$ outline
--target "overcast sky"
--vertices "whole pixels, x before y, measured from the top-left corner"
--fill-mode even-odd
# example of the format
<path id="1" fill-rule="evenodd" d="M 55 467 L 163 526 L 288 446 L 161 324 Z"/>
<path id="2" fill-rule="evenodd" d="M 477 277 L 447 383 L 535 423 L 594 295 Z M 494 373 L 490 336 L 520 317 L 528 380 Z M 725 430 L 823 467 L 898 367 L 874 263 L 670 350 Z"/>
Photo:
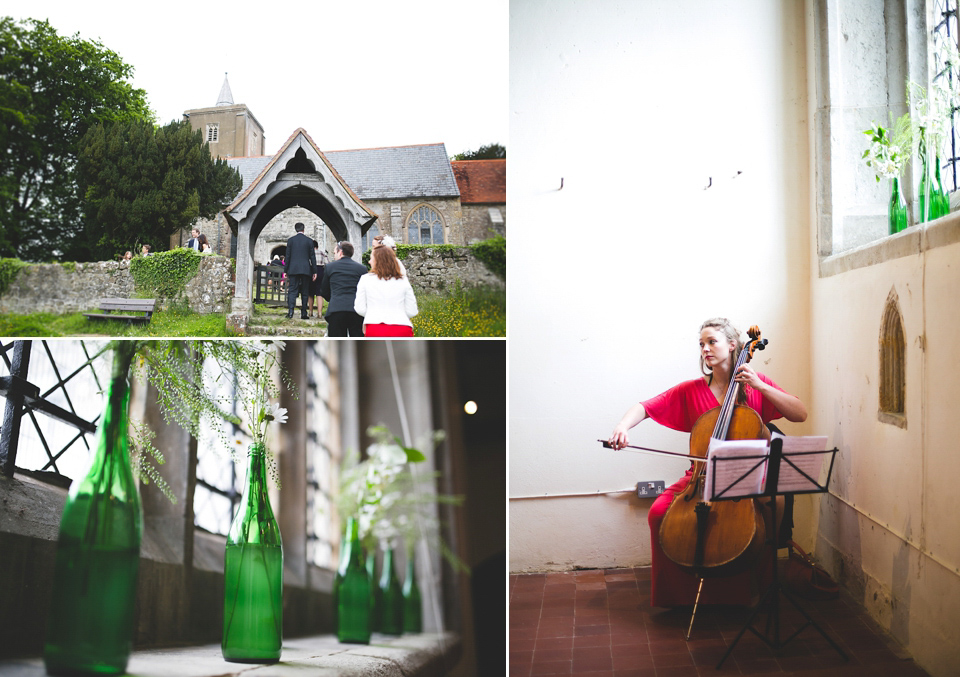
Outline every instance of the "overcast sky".
<path id="1" fill-rule="evenodd" d="M 508 0 L 356 0 L 189 2 L 139 4 L 109 0 L 0 0 L 0 15 L 48 20 L 58 33 L 99 41 L 136 69 L 131 83 L 144 90 L 160 124 L 181 119 L 184 110 L 214 106 L 227 71 L 235 104 L 246 104 L 265 130 L 267 153 L 273 155 L 298 127 L 304 127 L 322 151 L 444 142 L 448 156 L 495 142 L 508 145 Z"/>

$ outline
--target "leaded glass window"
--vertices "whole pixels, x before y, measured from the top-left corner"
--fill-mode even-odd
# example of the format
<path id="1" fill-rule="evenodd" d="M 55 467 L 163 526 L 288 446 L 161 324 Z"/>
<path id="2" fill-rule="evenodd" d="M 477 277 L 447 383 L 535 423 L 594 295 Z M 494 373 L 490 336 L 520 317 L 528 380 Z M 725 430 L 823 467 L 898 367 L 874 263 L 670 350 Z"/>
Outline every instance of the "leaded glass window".
<path id="1" fill-rule="evenodd" d="M 37 387 L 38 397 L 87 422 L 97 425 L 105 405 L 102 394 L 110 379 L 111 355 L 110 351 L 92 360 L 106 346 L 106 341 L 32 341 L 26 368 L 26 381 Z M 25 407 L 21 418 L 19 439 L 15 441 L 15 452 L 16 467 L 24 470 L 49 472 L 75 479 L 82 476 L 88 466 L 94 435 L 85 434 L 72 425 Z M 2 360 L 0 364 L 0 376 L 10 376 L 14 342 L 2 345 Z M 5 406 L 4 398 L 0 398 L 0 406 Z"/>
<path id="2" fill-rule="evenodd" d="M 234 504 L 239 500 L 245 468 L 239 470 L 230 457 L 230 450 L 223 448 L 223 442 L 213 430 L 202 425 L 197 442 L 197 461 L 196 470 L 197 482 L 194 499 L 195 525 L 212 532 L 227 535 L 232 519 Z M 217 365 L 209 359 L 204 365 L 206 381 L 211 384 L 211 394 L 217 397 L 228 397 L 231 404 L 231 413 L 242 418 L 244 413 L 234 394 L 237 389 L 234 383 L 226 379 L 215 379 Z M 239 427 L 235 427 L 231 430 L 245 450 L 250 442 Z"/>
<path id="3" fill-rule="evenodd" d="M 933 0 L 933 57 L 934 79 L 948 78 L 953 85 L 954 78 L 960 77 L 960 73 L 950 72 L 947 56 L 951 47 L 953 51 L 957 50 L 960 33 L 958 29 L 958 0 Z M 960 126 L 960 112 L 955 108 L 951 113 L 950 129 L 945 138 L 941 149 L 942 157 L 942 179 L 945 191 L 954 192 L 960 185 L 958 178 L 960 174 L 957 165 L 960 160 L 960 143 L 958 143 L 958 126 Z"/>
<path id="4" fill-rule="evenodd" d="M 429 205 L 421 205 L 412 212 L 407 223 L 408 236 L 407 240 L 411 244 L 445 244 L 443 220 L 438 211 Z"/>
<path id="5" fill-rule="evenodd" d="M 333 527 L 337 522 L 335 512 L 335 489 L 337 485 L 340 462 L 339 417 L 339 399 L 336 351 L 329 342 L 311 342 L 308 349 L 306 401 L 308 426 L 307 439 L 307 561 L 317 566 L 327 568 L 335 568 L 337 537 Z"/>

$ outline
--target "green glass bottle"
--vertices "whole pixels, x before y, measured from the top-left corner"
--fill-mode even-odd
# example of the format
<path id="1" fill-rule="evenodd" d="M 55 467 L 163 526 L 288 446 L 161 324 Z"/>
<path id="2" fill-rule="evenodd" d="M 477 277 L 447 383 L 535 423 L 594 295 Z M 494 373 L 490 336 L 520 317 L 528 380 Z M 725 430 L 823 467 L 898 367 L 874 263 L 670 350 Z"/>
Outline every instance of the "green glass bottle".
<path id="1" fill-rule="evenodd" d="M 386 547 L 384 552 L 380 582 L 380 618 L 379 631 L 386 635 L 401 635 L 403 631 L 403 607 L 404 603 L 401 586 L 395 572 L 393 557 L 393 551 L 392 547 Z"/>
<path id="2" fill-rule="evenodd" d="M 358 525 L 356 519 L 352 517 L 347 522 L 346 532 L 349 536 L 347 543 L 347 550 L 343 555 L 341 560 L 340 583 L 336 599 L 337 635 L 340 642 L 369 644 L 371 633 L 371 579 L 368 575 L 359 541 Z"/>
<path id="3" fill-rule="evenodd" d="M 936 218 L 950 214 L 950 199 L 941 179 L 939 156 L 937 155 L 934 176 L 937 188 L 938 188 Z"/>
<path id="4" fill-rule="evenodd" d="M 931 221 L 939 217 L 939 212 L 941 204 L 939 193 L 939 188 L 933 177 L 929 175 L 927 161 L 924 156 L 922 163 L 922 172 L 920 183 L 918 190 L 919 214 L 918 219 L 920 223 Z"/>
<path id="5" fill-rule="evenodd" d="M 905 202 L 901 192 L 898 178 L 892 178 L 891 197 L 888 210 L 889 230 L 889 234 L 893 235 L 907 228 L 907 211 Z"/>
<path id="6" fill-rule="evenodd" d="M 371 608 L 371 632 L 380 632 L 380 612 L 381 592 L 378 585 L 371 584 L 371 596 L 370 600 Z M 368 551 L 366 555 L 366 568 L 370 581 L 372 582 L 377 580 L 375 572 L 376 568 L 376 547 Z"/>
<path id="7" fill-rule="evenodd" d="M 420 591 L 416 580 L 414 552 L 411 548 L 408 553 L 405 580 L 403 586 L 403 629 L 405 633 L 422 633 L 422 607 Z"/>
<path id="8" fill-rule="evenodd" d="M 127 376 L 135 348 L 132 342 L 121 341 L 114 353 L 113 373 L 107 389 L 105 410 L 98 429 L 92 462 L 86 477 L 72 483 L 62 514 L 56 555 L 51 607 L 44 647 L 44 659 L 47 671 L 50 675 L 73 674 L 117 675 L 125 672 L 133 640 L 142 521 L 141 501 L 131 469 L 128 448 L 128 408 L 130 388 Z"/>
<path id="9" fill-rule="evenodd" d="M 249 663 L 270 663 L 280 660 L 282 639 L 282 619 L 283 557 L 280 531 L 269 501 L 266 474 L 266 450 L 264 444 L 253 444 L 249 451 L 249 464 L 246 487 L 227 537 L 224 573 L 224 603 L 222 653 L 226 661 Z"/>

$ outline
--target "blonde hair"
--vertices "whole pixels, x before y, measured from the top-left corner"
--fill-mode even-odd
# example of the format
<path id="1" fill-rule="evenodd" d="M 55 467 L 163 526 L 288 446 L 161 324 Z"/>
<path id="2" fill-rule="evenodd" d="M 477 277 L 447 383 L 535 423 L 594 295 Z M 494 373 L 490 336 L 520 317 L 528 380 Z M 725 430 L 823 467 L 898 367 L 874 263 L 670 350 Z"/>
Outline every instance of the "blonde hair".
<path id="1" fill-rule="evenodd" d="M 734 343 L 734 350 L 731 351 L 730 360 L 730 367 L 731 375 L 737 358 L 743 346 L 739 330 L 733 326 L 727 318 L 718 317 L 705 320 L 700 328 L 700 333 L 707 328 L 712 328 L 723 334 L 728 341 Z M 708 383 L 712 383 L 713 374 L 713 370 L 706 367 L 702 351 L 700 357 L 700 369 L 703 374 L 708 377 Z"/>

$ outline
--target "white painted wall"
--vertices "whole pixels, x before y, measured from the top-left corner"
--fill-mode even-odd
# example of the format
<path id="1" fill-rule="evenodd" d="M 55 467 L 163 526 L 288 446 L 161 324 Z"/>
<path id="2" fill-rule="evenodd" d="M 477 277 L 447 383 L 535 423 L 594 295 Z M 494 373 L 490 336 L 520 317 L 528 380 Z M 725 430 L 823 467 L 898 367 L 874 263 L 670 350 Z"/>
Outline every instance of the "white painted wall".
<path id="1" fill-rule="evenodd" d="M 646 0 L 642 2 L 527 0 L 511 4 L 511 157 L 509 196 L 514 222 L 510 259 L 510 497 L 623 489 L 643 480 L 675 481 L 687 469 L 684 461 L 661 456 L 604 450 L 596 440 L 607 437 L 628 406 L 698 374 L 698 328 L 706 317 L 726 315 L 743 330 L 756 323 L 771 342 L 756 366 L 805 401 L 810 399 L 810 235 L 805 18 L 803 3 L 765 0 Z M 649 564 L 648 500 L 620 494 L 603 497 L 510 500 L 510 570 L 526 571 Z M 687 437 L 646 420 L 631 435 L 635 444 L 686 452 Z M 808 432 L 803 426 L 783 424 L 788 433 Z"/>
<path id="2" fill-rule="evenodd" d="M 956 344 L 960 326 L 956 302 L 960 276 L 960 214 L 955 213 L 931 229 L 951 233 L 954 243 L 826 278 L 815 279 L 812 298 L 814 318 L 812 372 L 817 393 L 810 418 L 816 429 L 832 436 L 840 448 L 830 495 L 819 502 L 819 511 L 807 516 L 818 523 L 816 551 L 835 575 L 932 675 L 954 675 L 960 658 L 960 514 L 956 500 L 956 465 L 960 420 L 953 408 L 960 398 Z M 906 347 L 906 429 L 879 422 L 879 338 L 883 309 L 892 288 L 900 299 Z"/>

